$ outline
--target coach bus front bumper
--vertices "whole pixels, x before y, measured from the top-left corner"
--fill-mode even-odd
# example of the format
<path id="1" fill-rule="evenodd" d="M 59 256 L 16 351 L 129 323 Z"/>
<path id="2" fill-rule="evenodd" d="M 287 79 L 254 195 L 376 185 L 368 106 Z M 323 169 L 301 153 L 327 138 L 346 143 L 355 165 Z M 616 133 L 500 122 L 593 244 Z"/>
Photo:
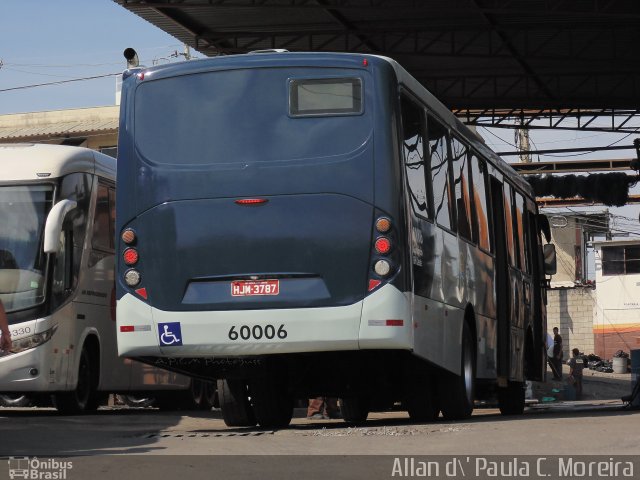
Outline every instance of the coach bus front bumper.
<path id="1" fill-rule="evenodd" d="M 386 285 L 360 301 L 349 306 L 309 308 L 191 312 L 167 312 L 156 309 L 130 294 L 125 294 L 117 303 L 118 351 L 121 356 L 209 357 L 213 356 L 228 357 L 328 351 L 343 351 L 369 349 L 388 349 L 413 350 L 413 330 L 410 295 L 401 292 L 392 285 Z"/>

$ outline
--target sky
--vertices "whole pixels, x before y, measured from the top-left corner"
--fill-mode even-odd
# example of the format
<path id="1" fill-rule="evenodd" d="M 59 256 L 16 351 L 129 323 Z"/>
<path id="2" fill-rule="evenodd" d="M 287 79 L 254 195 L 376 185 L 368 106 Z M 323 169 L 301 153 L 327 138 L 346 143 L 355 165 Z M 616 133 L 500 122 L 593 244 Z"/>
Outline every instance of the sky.
<path id="1" fill-rule="evenodd" d="M 122 52 L 129 46 L 137 50 L 142 65 L 151 65 L 182 60 L 183 45 L 176 39 L 110 0 L 0 0 L 0 114 L 4 114 L 115 105 L 116 76 L 126 67 Z M 635 136 L 596 132 L 533 130 L 531 134 L 532 146 L 541 149 L 603 146 L 615 143 L 631 145 Z M 478 129 L 490 147 L 496 151 L 514 151 L 514 131 L 509 129 Z M 629 158 L 637 156 L 633 149 L 575 154 L 571 156 L 565 154 L 534 156 L 534 160 Z M 619 216 L 621 228 L 640 238 L 639 206 L 628 206 L 610 210 Z M 24 88 L 34 85 L 100 76 L 96 79 L 70 82 L 65 84 Z M 517 161 L 517 157 L 506 157 L 507 161 Z M 571 207 L 575 210 L 590 210 L 583 207 Z M 194 58 L 203 56 L 192 50 Z M 601 211 L 606 207 L 598 206 L 593 209 Z"/>
<path id="2" fill-rule="evenodd" d="M 0 8 L 0 114 L 30 112 L 111 105 L 115 104 L 115 76 L 51 86 L 20 88 L 25 86 L 119 73 L 127 67 L 122 53 L 127 46 L 136 49 L 142 64 L 150 66 L 158 62 L 177 61 L 183 57 L 171 58 L 174 52 L 182 53 L 183 45 L 176 39 L 110 0 L 1 0 Z M 191 51 L 195 56 L 203 56 Z"/>

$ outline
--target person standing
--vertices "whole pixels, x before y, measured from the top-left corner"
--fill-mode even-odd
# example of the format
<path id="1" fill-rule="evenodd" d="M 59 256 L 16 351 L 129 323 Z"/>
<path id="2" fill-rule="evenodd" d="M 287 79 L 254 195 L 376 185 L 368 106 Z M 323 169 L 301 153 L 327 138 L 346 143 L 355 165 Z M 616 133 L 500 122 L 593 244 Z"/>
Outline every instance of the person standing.
<path id="1" fill-rule="evenodd" d="M 563 350 L 562 337 L 560 336 L 558 327 L 553 327 L 553 339 L 554 343 L 553 348 L 553 374 L 555 380 L 562 380 L 562 370 Z"/>
<path id="2" fill-rule="evenodd" d="M 8 325 L 8 319 L 2 302 L 0 299 L 0 350 L 7 352 L 12 348 L 11 336 Z"/>
<path id="3" fill-rule="evenodd" d="M 334 419 L 342 418 L 338 409 L 337 398 L 329 397 L 317 397 L 309 399 L 307 414 L 307 418 L 311 420 Z"/>
<path id="4" fill-rule="evenodd" d="M 572 351 L 573 357 L 568 361 L 568 365 L 570 369 L 569 376 L 569 382 L 572 383 L 576 391 L 576 399 L 580 400 L 582 396 L 583 382 L 584 359 L 580 355 L 579 349 L 575 347 Z"/>

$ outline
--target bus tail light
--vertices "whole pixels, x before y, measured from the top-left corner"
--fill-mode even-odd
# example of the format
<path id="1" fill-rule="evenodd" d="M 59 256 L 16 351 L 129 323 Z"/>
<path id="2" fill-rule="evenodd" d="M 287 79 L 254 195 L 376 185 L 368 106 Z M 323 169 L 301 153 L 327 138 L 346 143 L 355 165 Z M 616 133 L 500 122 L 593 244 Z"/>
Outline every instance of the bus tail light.
<path id="1" fill-rule="evenodd" d="M 377 253 L 382 254 L 384 255 L 389 253 L 391 249 L 391 242 L 388 238 L 384 237 L 380 237 L 376 239 L 375 244 L 375 248 Z"/>
<path id="2" fill-rule="evenodd" d="M 380 233 L 388 233 L 391 228 L 391 221 L 389 218 L 385 217 L 381 217 L 376 220 L 376 230 Z"/>
<path id="3" fill-rule="evenodd" d="M 137 295 L 147 301 L 148 296 L 146 287 L 142 285 L 142 275 L 137 265 L 140 259 L 138 249 L 132 246 L 138 242 L 137 234 L 133 228 L 127 228 L 122 231 L 120 238 L 124 245 L 124 250 L 122 253 L 122 260 L 125 265 L 132 268 L 125 268 L 121 278 L 126 286 L 134 290 Z"/>
<path id="4" fill-rule="evenodd" d="M 125 230 L 124 230 L 121 236 L 122 241 L 126 244 L 128 245 L 132 245 L 135 241 L 136 239 L 136 235 L 134 230 L 129 228 Z"/>
<path id="5" fill-rule="evenodd" d="M 141 279 L 141 275 L 140 274 L 137 270 L 134 269 L 130 269 L 125 272 L 124 277 L 125 282 L 128 286 L 132 287 L 136 286 L 140 283 Z"/>
<path id="6" fill-rule="evenodd" d="M 391 266 L 388 261 L 384 260 L 379 260 L 375 263 L 374 268 L 374 270 L 376 274 L 382 277 L 383 277 L 387 276 L 390 272 L 391 270 Z"/>
<path id="7" fill-rule="evenodd" d="M 133 248 L 127 248 L 123 253 L 123 259 L 125 264 L 129 266 L 135 265 L 138 261 L 139 258 L 137 250 Z"/>
<path id="8" fill-rule="evenodd" d="M 397 254 L 394 253 L 393 242 L 396 237 L 394 232 L 392 219 L 386 215 L 382 215 L 377 217 L 374 223 L 374 230 L 373 235 L 374 239 L 371 257 L 371 272 L 368 287 L 369 292 L 373 291 L 390 278 L 393 273 L 397 270 L 395 261 Z"/>

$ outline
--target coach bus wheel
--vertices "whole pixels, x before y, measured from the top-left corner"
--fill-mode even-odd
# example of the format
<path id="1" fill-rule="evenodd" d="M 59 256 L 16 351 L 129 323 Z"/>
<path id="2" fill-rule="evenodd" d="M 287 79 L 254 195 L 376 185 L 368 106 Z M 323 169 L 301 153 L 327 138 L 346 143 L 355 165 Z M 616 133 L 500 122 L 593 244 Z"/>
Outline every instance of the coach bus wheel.
<path id="1" fill-rule="evenodd" d="M 257 422 L 253 410 L 249 401 L 247 387 L 245 381 L 240 379 L 219 379 L 217 382 L 218 397 L 220 406 L 225 424 L 230 427 L 236 427 L 255 426 Z"/>
<path id="2" fill-rule="evenodd" d="M 370 400 L 362 395 L 357 395 L 359 396 L 341 398 L 341 413 L 345 422 L 351 424 L 359 424 L 365 422 L 368 416 L 370 409 Z"/>
<path id="3" fill-rule="evenodd" d="M 439 391 L 440 395 L 441 410 L 445 419 L 463 419 L 469 417 L 473 411 L 475 392 L 474 388 L 476 367 L 475 366 L 475 353 L 472 336 L 469 327 L 464 322 L 461 355 L 461 362 L 462 368 L 461 375 L 452 374 L 448 372 L 443 374 L 441 379 Z"/>
<path id="4" fill-rule="evenodd" d="M 293 397 L 288 394 L 285 381 L 276 375 L 267 375 L 263 378 L 252 379 L 249 383 L 249 392 L 254 413 L 258 424 L 264 428 L 280 428 L 288 426 L 293 415 Z"/>
<path id="5" fill-rule="evenodd" d="M 415 422 L 427 422 L 434 421 L 438 417 L 440 409 L 438 399 L 438 395 L 435 389 L 436 385 L 435 381 L 429 377 L 419 375 L 414 378 L 412 385 L 407 385 L 407 392 L 405 398 L 405 407 L 409 414 L 411 420 Z"/>
<path id="6" fill-rule="evenodd" d="M 32 402 L 31 398 L 25 395 L 19 394 L 4 394 L 0 396 L 0 406 L 7 407 L 27 407 L 31 406 Z"/>
<path id="7" fill-rule="evenodd" d="M 509 382 L 508 386 L 503 388 L 498 388 L 498 402 L 500 411 L 502 415 L 520 415 L 524 412 L 525 402 L 525 387 L 523 383 L 519 382 Z"/>
<path id="8" fill-rule="evenodd" d="M 67 414 L 77 414 L 92 410 L 96 410 L 98 406 L 98 397 L 96 389 L 98 381 L 96 373 L 91 361 L 91 357 L 87 349 L 83 348 L 81 353 L 76 390 L 68 392 L 61 392 L 53 395 L 54 405 L 60 413 Z"/>

